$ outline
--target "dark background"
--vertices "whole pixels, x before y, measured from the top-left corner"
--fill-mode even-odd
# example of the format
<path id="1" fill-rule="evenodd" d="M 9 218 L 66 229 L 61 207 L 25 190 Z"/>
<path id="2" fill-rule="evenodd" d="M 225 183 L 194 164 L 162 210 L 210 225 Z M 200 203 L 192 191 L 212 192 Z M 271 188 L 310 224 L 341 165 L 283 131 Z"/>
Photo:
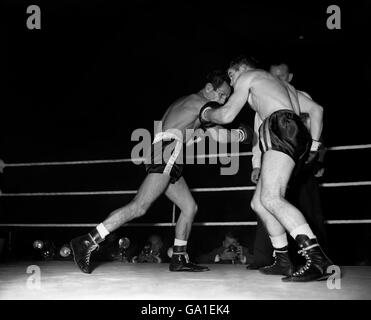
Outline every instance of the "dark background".
<path id="1" fill-rule="evenodd" d="M 370 61 L 368 24 L 371 8 L 367 1 L 310 1 L 290 2 L 246 1 L 242 2 L 138 1 L 133 3 L 104 1 L 8 1 L 2 1 L 0 69 L 1 93 L 0 156 L 6 163 L 48 161 L 128 158 L 134 143 L 130 141 L 132 131 L 138 128 L 153 129 L 153 120 L 159 120 L 170 103 L 179 97 L 199 90 L 204 84 L 205 73 L 217 68 L 225 69 L 230 59 L 241 53 L 253 55 L 266 67 L 273 61 L 286 60 L 294 71 L 294 86 L 309 93 L 325 110 L 323 137 L 327 146 L 348 145 L 370 143 L 368 110 L 370 106 Z M 2 192 L 132 190 L 138 187 L 145 174 L 142 167 L 131 164 L 87 165 L 85 166 L 6 168 L 1 177 Z M 84 196 L 80 197 L 14 198 L 1 197 L 1 223 L 98 223 L 112 210 L 128 202 L 132 196 Z M 196 221 L 254 221 L 255 217 L 249 206 L 252 192 L 228 192 L 224 193 L 194 193 L 200 208 Z M 367 199 L 371 187 L 321 188 L 325 219 L 347 219 L 370 218 L 371 206 Z M 370 225 L 327 226 L 336 262 L 352 264 L 370 254 Z M 353 151 L 329 151 L 326 162 L 327 170 L 322 182 L 364 181 L 371 180 L 370 164 L 370 150 Z M 239 173 L 235 176 L 219 176 L 219 166 L 188 166 L 184 174 L 191 187 L 250 185 L 251 158 L 241 158 Z M 218 244 L 225 228 L 194 227 L 190 242 L 201 251 Z M 162 197 L 145 216 L 135 222 L 171 222 L 171 204 Z M 42 232 L 48 237 L 59 234 L 61 238 L 68 238 L 84 231 L 78 229 L 15 231 L 25 243 Z M 41 30 L 28 30 L 26 26 L 26 8 L 37 3 L 41 9 Z M 335 3 L 341 7 L 341 30 L 328 30 L 326 7 Z M 252 247 L 254 227 L 234 228 L 246 245 Z M 134 236 L 142 233 L 144 238 L 153 231 L 148 228 L 131 229 L 127 227 L 119 231 Z M 253 112 L 246 107 L 240 116 L 252 124 Z M 173 228 L 155 230 L 172 238 Z M 241 151 L 250 151 L 251 146 L 243 146 Z M 346 256 L 340 248 L 346 248 Z"/>

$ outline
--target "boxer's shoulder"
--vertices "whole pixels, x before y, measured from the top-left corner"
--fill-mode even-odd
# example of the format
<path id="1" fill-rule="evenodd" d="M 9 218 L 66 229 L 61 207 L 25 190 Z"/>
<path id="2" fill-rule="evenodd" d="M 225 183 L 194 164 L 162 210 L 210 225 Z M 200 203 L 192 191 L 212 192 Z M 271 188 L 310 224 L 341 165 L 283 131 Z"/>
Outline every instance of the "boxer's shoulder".
<path id="1" fill-rule="evenodd" d="M 252 70 L 248 70 L 242 73 L 241 74 L 238 78 L 236 84 L 236 86 L 250 86 L 255 80 L 259 80 L 265 77 L 266 73 L 268 73 L 263 70 L 256 69 Z"/>
<path id="2" fill-rule="evenodd" d="M 197 112 L 208 102 L 208 100 L 198 94 L 192 94 L 188 96 L 184 103 L 184 106 L 193 109 Z"/>

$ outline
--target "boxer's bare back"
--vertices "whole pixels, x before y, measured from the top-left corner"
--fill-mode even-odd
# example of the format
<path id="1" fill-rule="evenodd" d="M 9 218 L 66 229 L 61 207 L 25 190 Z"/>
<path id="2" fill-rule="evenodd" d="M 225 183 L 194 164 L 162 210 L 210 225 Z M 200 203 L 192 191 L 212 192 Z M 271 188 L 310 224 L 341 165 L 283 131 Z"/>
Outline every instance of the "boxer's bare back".
<path id="1" fill-rule="evenodd" d="M 248 101 L 252 109 L 258 113 L 260 118 L 263 120 L 275 111 L 283 109 L 292 110 L 297 114 L 300 114 L 300 109 L 297 91 L 293 86 L 278 80 L 268 72 L 261 70 L 250 70 L 243 73 L 237 78 L 235 79 L 234 70 L 229 70 L 229 74 L 232 86 L 235 81 L 235 91 L 242 90 L 247 84 L 250 89 L 248 97 Z"/>

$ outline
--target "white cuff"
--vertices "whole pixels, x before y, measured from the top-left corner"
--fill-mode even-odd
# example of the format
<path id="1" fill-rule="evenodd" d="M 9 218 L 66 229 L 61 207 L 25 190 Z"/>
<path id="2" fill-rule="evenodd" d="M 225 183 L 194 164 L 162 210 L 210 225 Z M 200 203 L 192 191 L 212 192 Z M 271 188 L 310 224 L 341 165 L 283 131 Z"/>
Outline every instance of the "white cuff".
<path id="1" fill-rule="evenodd" d="M 205 113 L 209 110 L 213 108 L 211 107 L 206 107 L 202 112 L 200 118 L 205 122 L 210 122 L 209 120 L 205 118 Z"/>
<path id="2" fill-rule="evenodd" d="M 312 144 L 310 150 L 311 151 L 318 151 L 319 147 L 321 146 L 321 142 L 314 140 L 312 140 Z"/>
<path id="3" fill-rule="evenodd" d="M 239 137 L 239 142 L 241 142 L 245 140 L 245 132 L 241 129 L 237 129 L 237 130 Z"/>

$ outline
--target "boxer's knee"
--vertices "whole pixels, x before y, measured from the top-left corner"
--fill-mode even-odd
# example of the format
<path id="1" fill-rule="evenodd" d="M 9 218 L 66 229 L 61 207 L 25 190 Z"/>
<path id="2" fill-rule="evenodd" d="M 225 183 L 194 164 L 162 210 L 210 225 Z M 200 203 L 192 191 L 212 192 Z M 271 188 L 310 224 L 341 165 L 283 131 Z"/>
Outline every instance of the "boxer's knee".
<path id="1" fill-rule="evenodd" d="M 131 210 L 133 218 L 137 218 L 143 216 L 147 211 L 150 205 L 151 204 L 141 201 L 133 201 L 132 205 L 131 203 L 132 209 L 133 210 Z"/>
<path id="2" fill-rule="evenodd" d="M 261 197 L 260 200 L 263 207 L 267 210 L 273 214 L 274 214 L 282 203 L 283 200 L 281 195 L 279 193 L 275 193 L 268 191 L 261 193 Z"/>
<path id="3" fill-rule="evenodd" d="M 183 211 L 185 215 L 189 216 L 190 217 L 194 217 L 196 214 L 198 210 L 198 206 L 195 202 L 193 203 L 192 203 L 186 206 Z"/>
<path id="4" fill-rule="evenodd" d="M 265 207 L 263 205 L 261 201 L 260 196 L 256 195 L 254 195 L 250 203 L 250 205 L 252 209 L 258 216 L 262 217 L 266 215 L 267 211 Z"/>
<path id="5" fill-rule="evenodd" d="M 188 221 L 193 221 L 194 218 L 198 210 L 198 207 L 196 203 L 190 203 L 186 205 L 181 207 L 181 217 L 182 219 L 186 219 Z"/>
<path id="6" fill-rule="evenodd" d="M 262 205 L 259 198 L 255 196 L 254 196 L 251 201 L 250 204 L 251 209 L 255 212 L 258 213 L 260 211 L 262 210 L 260 210 L 262 206 Z"/>

